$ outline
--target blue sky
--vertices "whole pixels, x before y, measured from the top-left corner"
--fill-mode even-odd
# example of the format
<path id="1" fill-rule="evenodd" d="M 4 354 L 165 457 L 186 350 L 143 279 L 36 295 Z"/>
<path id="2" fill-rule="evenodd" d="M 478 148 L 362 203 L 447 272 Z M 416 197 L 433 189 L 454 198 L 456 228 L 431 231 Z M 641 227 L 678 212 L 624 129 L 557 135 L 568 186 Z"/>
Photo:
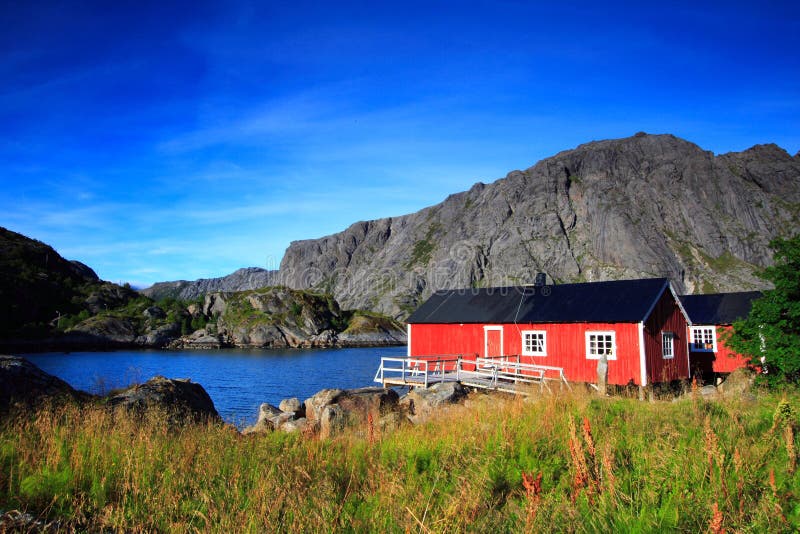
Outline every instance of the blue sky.
<path id="1" fill-rule="evenodd" d="M 157 281 L 222 276 L 244 266 L 276 267 L 290 240 L 318 237 L 344 229 L 355 221 L 408 213 L 437 202 L 480 181 L 489 182 L 589 140 L 629 136 L 639 131 L 676 134 L 717 153 L 742 150 L 755 144 L 775 142 L 794 155 L 800 148 L 800 8 L 798 2 L 662 2 L 647 8 L 648 2 L 519 2 L 515 1 L 403 2 L 58 2 L 0 1 L 0 225 L 53 245 L 63 256 L 90 264 L 103 279 L 143 286 Z"/>

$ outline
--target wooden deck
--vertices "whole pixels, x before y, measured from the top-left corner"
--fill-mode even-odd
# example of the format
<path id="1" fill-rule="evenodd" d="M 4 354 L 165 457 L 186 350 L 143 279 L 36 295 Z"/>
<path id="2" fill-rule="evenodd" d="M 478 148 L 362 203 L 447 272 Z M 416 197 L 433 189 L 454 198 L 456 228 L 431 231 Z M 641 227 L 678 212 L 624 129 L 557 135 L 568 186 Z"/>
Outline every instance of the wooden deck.
<path id="1" fill-rule="evenodd" d="M 561 368 L 521 363 L 518 356 L 507 357 L 467 359 L 460 356 L 449 357 L 396 358 L 386 357 L 381 359 L 381 364 L 373 380 L 385 386 L 425 387 L 442 382 L 458 382 L 469 387 L 526 395 L 537 389 L 551 391 L 550 384 L 556 384 L 560 387 L 570 388 Z"/>

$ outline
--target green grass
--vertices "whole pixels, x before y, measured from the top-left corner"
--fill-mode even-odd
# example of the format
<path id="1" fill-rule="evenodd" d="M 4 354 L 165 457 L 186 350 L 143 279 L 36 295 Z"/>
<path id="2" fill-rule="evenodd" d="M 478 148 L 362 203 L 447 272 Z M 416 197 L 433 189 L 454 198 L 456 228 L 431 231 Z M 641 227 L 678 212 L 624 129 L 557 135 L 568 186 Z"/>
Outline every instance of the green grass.
<path id="1" fill-rule="evenodd" d="M 434 236 L 442 231 L 442 226 L 438 223 L 431 223 L 427 229 L 425 237 L 415 242 L 411 252 L 411 256 L 404 266 L 407 268 L 411 268 L 417 265 L 425 266 L 429 263 L 436 248 L 436 240 Z"/>
<path id="2" fill-rule="evenodd" d="M 373 441 L 362 428 L 332 440 L 280 434 L 243 437 L 224 425 L 195 425 L 168 432 L 160 422 L 165 414 L 154 414 L 142 423 L 100 408 L 43 410 L 39 414 L 5 419 L 0 426 L 0 509 L 22 509 L 74 529 L 183 532 L 197 530 L 251 532 L 276 531 L 412 531 L 569 532 L 708 531 L 717 511 L 717 521 L 728 531 L 765 532 L 795 531 L 800 525 L 800 479 L 796 472 L 796 431 L 800 394 L 791 391 L 783 397 L 761 392 L 756 401 L 715 404 L 696 399 L 650 403 L 621 398 L 602 399 L 580 394 L 544 398 L 533 402 L 474 394 L 465 406 L 449 407 L 428 423 L 378 433 Z M 540 489 L 523 487 L 523 474 L 541 477 Z"/>

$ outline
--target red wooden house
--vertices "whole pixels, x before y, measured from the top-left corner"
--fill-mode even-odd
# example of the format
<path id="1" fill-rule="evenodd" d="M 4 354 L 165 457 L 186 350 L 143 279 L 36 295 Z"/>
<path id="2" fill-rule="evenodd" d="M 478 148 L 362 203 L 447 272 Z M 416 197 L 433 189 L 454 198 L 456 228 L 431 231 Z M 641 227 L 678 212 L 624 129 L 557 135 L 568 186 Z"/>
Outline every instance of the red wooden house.
<path id="1" fill-rule="evenodd" d="M 697 295 L 686 295 L 679 298 L 691 321 L 689 336 L 690 362 L 693 376 L 709 379 L 720 373 L 729 373 L 738 368 L 746 366 L 747 358 L 733 352 L 724 345 L 724 333 L 732 328 L 732 323 L 749 315 L 753 300 L 761 298 L 762 292 L 747 292 Z"/>
<path id="2" fill-rule="evenodd" d="M 685 379 L 690 376 L 687 335 L 689 320 L 668 280 L 662 278 L 571 284 L 451 290 L 437 291 L 408 318 L 408 356 L 413 357 L 460 354 L 464 357 L 489 357 L 519 355 L 522 362 L 563 368 L 566 379 L 575 382 L 596 382 L 598 361 L 604 353 L 608 361 L 608 384 L 624 385 L 632 383 L 639 385 Z"/>

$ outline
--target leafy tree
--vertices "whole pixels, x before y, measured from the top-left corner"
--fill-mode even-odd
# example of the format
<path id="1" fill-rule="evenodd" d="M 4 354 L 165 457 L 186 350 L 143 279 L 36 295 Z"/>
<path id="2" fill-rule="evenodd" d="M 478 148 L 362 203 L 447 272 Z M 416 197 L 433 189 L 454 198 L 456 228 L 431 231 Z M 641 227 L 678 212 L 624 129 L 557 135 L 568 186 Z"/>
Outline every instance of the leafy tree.
<path id="1" fill-rule="evenodd" d="M 745 319 L 734 323 L 732 332 L 726 341 L 729 347 L 740 354 L 749 355 L 753 364 L 760 364 L 762 356 L 768 372 L 763 376 L 771 383 L 786 381 L 797 382 L 800 378 L 800 234 L 788 239 L 775 239 L 770 244 L 774 252 L 774 265 L 765 269 L 762 276 L 773 283 L 776 288 L 764 292 L 764 296 L 754 302 L 749 316 Z"/>

